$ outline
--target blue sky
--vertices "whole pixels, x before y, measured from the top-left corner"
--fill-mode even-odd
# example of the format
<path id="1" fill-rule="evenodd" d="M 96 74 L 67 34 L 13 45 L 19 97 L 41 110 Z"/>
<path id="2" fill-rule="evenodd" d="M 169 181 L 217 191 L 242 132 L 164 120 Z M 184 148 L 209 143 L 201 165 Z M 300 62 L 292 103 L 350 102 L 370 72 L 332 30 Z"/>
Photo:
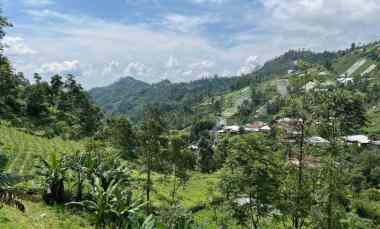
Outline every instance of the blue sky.
<path id="1" fill-rule="evenodd" d="M 55 0 L 0 0 L 3 13 L 14 24 L 13 28 L 7 29 L 7 36 L 3 41 L 7 46 L 5 54 L 11 58 L 17 71 L 23 71 L 29 78 L 34 72 L 38 72 L 46 78 L 55 73 L 74 73 L 79 81 L 87 88 L 106 85 L 111 83 L 124 76 L 130 76 L 149 82 L 156 82 L 163 79 L 174 81 L 188 81 L 214 75 L 233 76 L 252 71 L 267 60 L 279 55 L 289 49 L 307 48 L 315 51 L 332 50 L 348 47 L 352 42 L 366 42 L 379 39 L 380 25 L 377 20 L 380 13 L 380 3 L 376 0 L 193 0 Z"/>

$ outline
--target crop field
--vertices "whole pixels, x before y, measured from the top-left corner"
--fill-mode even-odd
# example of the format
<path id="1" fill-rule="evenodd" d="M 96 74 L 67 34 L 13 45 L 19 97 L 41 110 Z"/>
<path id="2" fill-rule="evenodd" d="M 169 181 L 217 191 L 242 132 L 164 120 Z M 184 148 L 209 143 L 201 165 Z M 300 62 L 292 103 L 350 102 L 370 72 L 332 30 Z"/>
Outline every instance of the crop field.
<path id="1" fill-rule="evenodd" d="M 25 133 L 14 128 L 7 127 L 3 125 L 0 125 L 0 148 L 5 154 L 8 158 L 9 163 L 7 163 L 6 168 L 7 172 L 19 175 L 32 175 L 35 163 L 36 155 L 45 156 L 52 152 L 57 152 L 60 154 L 65 154 L 74 152 L 80 150 L 82 147 L 80 143 L 72 141 L 63 140 L 58 138 L 50 139 L 43 138 L 26 133 Z"/>

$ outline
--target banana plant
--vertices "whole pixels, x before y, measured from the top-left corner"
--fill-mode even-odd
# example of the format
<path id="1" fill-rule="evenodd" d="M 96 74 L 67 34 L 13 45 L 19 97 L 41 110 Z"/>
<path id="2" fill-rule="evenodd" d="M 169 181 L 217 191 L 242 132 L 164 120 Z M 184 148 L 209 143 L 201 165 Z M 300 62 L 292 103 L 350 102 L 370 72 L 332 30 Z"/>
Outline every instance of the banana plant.
<path id="1" fill-rule="evenodd" d="M 21 201 L 19 200 L 18 195 L 19 194 L 17 190 L 11 187 L 11 184 L 17 182 L 19 178 L 13 175 L 6 174 L 3 172 L 3 168 L 0 168 L 0 207 L 2 207 L 2 205 L 6 205 L 17 208 L 18 209 L 23 212 L 25 211 L 25 207 Z M 2 160 L 3 159 L 1 149 L 0 152 L 0 160 Z"/>
<path id="2" fill-rule="evenodd" d="M 36 174 L 40 176 L 44 179 L 43 182 L 45 187 L 44 194 L 44 198 L 47 203 L 55 202 L 60 203 L 64 202 L 65 194 L 65 189 L 64 184 L 67 168 L 63 160 L 57 154 L 53 152 L 54 153 L 50 153 L 46 159 L 40 156 L 39 159 L 40 163 L 36 166 L 37 170 Z"/>
<path id="3" fill-rule="evenodd" d="M 3 204 L 9 206 L 14 207 L 23 212 L 25 212 L 25 207 L 23 203 L 19 200 L 18 195 L 19 192 L 15 189 L 9 186 L 9 184 L 15 180 L 15 177 L 10 175 L 4 174 L 0 171 L 0 206 L 1 208 Z"/>
<path id="4" fill-rule="evenodd" d="M 95 229 L 102 229 L 109 228 L 122 229 L 127 228 L 129 229 L 142 228 L 139 223 L 141 217 L 140 213 L 145 204 L 138 199 L 133 199 L 132 193 L 129 191 L 122 191 L 122 188 L 120 184 L 113 179 L 106 189 L 103 186 L 99 177 L 94 175 L 94 185 L 91 192 L 91 199 L 78 202 L 71 202 L 67 205 L 76 205 L 84 208 L 93 213 L 95 220 Z M 152 221 L 147 221 L 142 224 L 144 229 L 151 229 Z"/>

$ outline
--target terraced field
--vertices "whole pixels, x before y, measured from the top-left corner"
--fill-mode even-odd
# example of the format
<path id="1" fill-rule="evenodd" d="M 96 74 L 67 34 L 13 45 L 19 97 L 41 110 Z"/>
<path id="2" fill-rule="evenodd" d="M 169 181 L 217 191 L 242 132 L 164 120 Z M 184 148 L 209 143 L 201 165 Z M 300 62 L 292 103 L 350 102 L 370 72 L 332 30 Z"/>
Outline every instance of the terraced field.
<path id="1" fill-rule="evenodd" d="M 35 136 L 25 133 L 14 128 L 7 127 L 3 125 L 0 125 L 0 148 L 8 157 L 7 172 L 16 174 L 21 175 L 32 175 L 37 155 L 44 156 L 49 154 L 49 152 L 57 152 L 60 154 L 64 154 L 74 152 L 81 149 L 82 147 L 80 143 L 72 141 L 68 141 L 57 138 L 55 139 L 48 139 Z"/>

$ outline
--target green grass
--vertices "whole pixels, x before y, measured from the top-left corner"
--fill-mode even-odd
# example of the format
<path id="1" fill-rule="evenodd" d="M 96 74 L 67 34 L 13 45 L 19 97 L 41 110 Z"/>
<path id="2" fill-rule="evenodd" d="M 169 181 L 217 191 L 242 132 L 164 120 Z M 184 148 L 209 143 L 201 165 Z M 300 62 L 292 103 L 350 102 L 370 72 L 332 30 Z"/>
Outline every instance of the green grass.
<path id="1" fill-rule="evenodd" d="M 191 176 L 190 180 L 186 184 L 186 185 L 180 188 L 178 192 L 178 197 L 182 206 L 186 208 L 191 208 L 196 206 L 200 204 L 207 204 L 209 200 L 210 193 L 214 191 L 216 187 L 219 180 L 218 173 L 210 174 L 202 174 L 194 172 Z M 157 193 L 153 194 L 154 203 L 159 206 L 165 204 L 164 199 L 170 199 L 170 195 L 172 188 L 173 183 L 171 178 L 163 179 L 163 175 L 154 175 L 154 187 Z"/>
<path id="2" fill-rule="evenodd" d="M 47 156 L 51 152 L 57 152 L 60 154 L 66 154 L 75 152 L 82 149 L 82 144 L 78 142 L 72 141 L 63 140 L 59 138 L 49 139 L 44 138 L 32 135 L 18 130 L 14 128 L 3 126 L 5 125 L 0 125 L 0 147 L 5 154 L 8 158 L 9 162 L 7 166 L 7 172 L 12 173 L 19 175 L 32 175 L 34 169 L 36 156 Z"/>
<path id="3" fill-rule="evenodd" d="M 238 111 L 239 106 L 246 100 L 250 98 L 250 96 L 251 92 L 249 87 L 247 87 L 240 90 L 229 93 L 225 95 L 224 94 L 224 99 L 223 116 L 227 118 L 229 118 L 236 114 Z"/>
<path id="4" fill-rule="evenodd" d="M 0 210 L 0 228 L 5 229 L 65 229 L 88 228 L 93 228 L 88 222 L 87 217 L 79 213 L 73 213 L 67 210 L 61 206 L 48 206 L 42 203 L 36 203 L 28 201 L 23 201 L 26 207 L 26 211 L 27 212 L 23 213 L 16 209 L 10 207 L 4 206 Z"/>
<path id="5" fill-rule="evenodd" d="M 344 73 L 354 64 L 358 61 L 361 57 L 360 53 L 357 53 L 353 52 L 343 57 L 339 58 L 338 62 L 333 64 L 334 69 L 340 74 Z"/>

